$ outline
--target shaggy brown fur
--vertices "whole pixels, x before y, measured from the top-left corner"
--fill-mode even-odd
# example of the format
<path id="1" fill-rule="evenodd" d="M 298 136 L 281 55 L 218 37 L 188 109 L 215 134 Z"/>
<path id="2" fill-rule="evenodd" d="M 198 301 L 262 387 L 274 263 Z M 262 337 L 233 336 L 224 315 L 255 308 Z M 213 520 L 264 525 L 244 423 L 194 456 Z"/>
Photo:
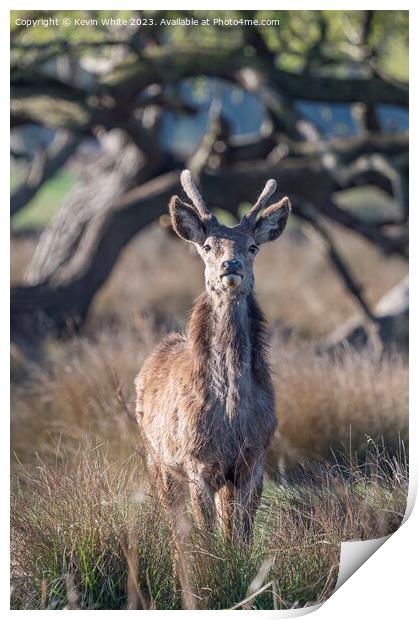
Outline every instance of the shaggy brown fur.
<path id="1" fill-rule="evenodd" d="M 276 424 L 274 393 L 267 358 L 267 335 L 265 319 L 253 295 L 253 258 L 258 249 L 256 244 L 276 238 L 284 228 L 290 207 L 287 198 L 270 207 L 256 222 L 254 214 L 233 229 L 220 225 L 205 209 L 203 202 L 196 209 L 174 197 L 170 206 L 173 225 L 178 234 L 196 246 L 205 263 L 206 289 L 195 303 L 185 335 L 173 333 L 166 337 L 149 356 L 136 380 L 137 398 L 136 414 L 147 446 L 147 464 L 163 504 L 171 516 L 171 523 L 176 529 L 175 540 L 182 536 L 180 524 L 185 505 L 185 487 L 189 487 L 193 512 L 199 526 L 212 527 L 217 513 L 226 535 L 236 531 L 247 539 L 251 536 L 252 521 L 259 502 L 262 489 L 265 453 Z"/>

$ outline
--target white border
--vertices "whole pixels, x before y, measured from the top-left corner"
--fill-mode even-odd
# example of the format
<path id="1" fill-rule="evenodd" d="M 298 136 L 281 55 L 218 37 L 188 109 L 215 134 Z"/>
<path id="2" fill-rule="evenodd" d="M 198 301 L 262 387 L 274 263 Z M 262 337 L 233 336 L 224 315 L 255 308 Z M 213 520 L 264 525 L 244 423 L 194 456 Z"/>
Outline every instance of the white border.
<path id="1" fill-rule="evenodd" d="M 419 512 L 416 507 L 407 521 L 360 570 L 355 573 L 316 613 L 318 620 L 343 620 L 354 617 L 390 619 L 394 617 L 409 618 L 416 612 L 417 572 L 416 560 L 419 525 Z M 4 508 L 1 512 L 1 609 L 7 615 L 33 613 L 29 611 L 9 611 L 9 479 L 9 424 L 8 419 L 10 390 L 9 381 L 9 190 L 9 143 L 5 138 L 9 133 L 9 73 L 5 59 L 9 57 L 9 10 L 30 9 L 31 2 L 25 1 L 16 1 L 1 9 L 2 49 L 2 86 L 0 90 L 3 133 L 2 164 L 1 169 L 4 173 L 0 187 L 2 198 L 1 218 L 5 218 L 0 227 L 0 244 L 2 328 L 0 334 L 2 415 L 1 490 Z M 418 376 L 418 328 L 412 319 L 411 324 L 411 365 L 410 369 L 411 387 L 410 447 L 410 504 L 417 488 L 418 456 L 417 410 L 419 382 L 413 378 Z M 263 10 L 290 10 L 346 10 L 348 6 L 338 6 L 334 3 L 294 2 L 279 7 L 277 1 L 270 0 L 263 3 Z M 412 2 L 390 2 L 383 1 L 368 3 L 368 9 L 385 10 L 410 10 L 410 32 L 416 36 L 419 24 L 418 13 Z M 414 238 L 411 263 L 412 282 L 411 291 L 411 316 L 418 317 L 418 296 L 415 281 L 418 254 Z M 156 1 L 136 3 L 128 1 L 123 4 L 126 9 L 152 9 L 157 10 L 173 8 L 173 3 Z M 416 140 L 418 136 L 416 114 L 411 114 L 411 137 L 412 161 L 415 162 Z M 414 112 L 418 104 L 415 67 L 411 61 L 411 96 Z M 415 208 L 415 199 L 418 195 L 418 175 L 412 175 L 410 201 Z M 255 8 L 255 3 L 237 2 L 228 2 L 228 10 Z M 206 10 L 204 4 L 197 2 L 180 2 L 177 8 Z M 110 2 L 88 2 L 89 9 L 117 9 Z M 35 10 L 57 10 L 57 2 L 37 2 Z M 418 58 L 417 37 L 413 35 L 410 46 L 410 58 Z M 419 230 L 417 209 L 413 208 L 411 216 L 411 231 Z M 142 613 L 152 613 L 154 619 L 171 614 L 196 613 L 183 611 L 177 612 L 155 611 Z M 213 1 L 209 10 L 227 10 L 225 2 Z M 365 8 L 365 2 L 351 0 L 350 9 L 361 10 Z M 250 612 L 277 618 L 282 612 Z M 220 612 L 206 611 L 199 615 L 216 614 Z M 67 612 L 41 611 L 37 614 Z M 225 616 L 234 612 L 223 612 Z M 110 611 L 96 613 L 116 613 Z"/>

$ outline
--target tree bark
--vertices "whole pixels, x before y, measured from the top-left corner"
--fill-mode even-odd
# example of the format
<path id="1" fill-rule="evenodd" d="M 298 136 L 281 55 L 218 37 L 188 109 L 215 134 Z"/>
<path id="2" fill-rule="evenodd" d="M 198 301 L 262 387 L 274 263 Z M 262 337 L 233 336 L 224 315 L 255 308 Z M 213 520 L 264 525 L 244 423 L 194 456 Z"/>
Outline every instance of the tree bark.
<path id="1" fill-rule="evenodd" d="M 179 173 L 168 173 L 124 195 L 104 214 L 99 214 L 91 222 L 77 261 L 72 264 L 73 271 L 67 270 L 65 281 L 56 284 L 46 281 L 32 285 L 13 288 L 11 294 L 11 323 L 13 336 L 25 336 L 30 338 L 37 334 L 41 335 L 47 330 L 54 329 L 58 331 L 77 329 L 85 319 L 90 305 L 96 293 L 106 280 L 122 250 L 134 235 L 166 211 L 168 202 L 172 194 L 179 189 Z"/>

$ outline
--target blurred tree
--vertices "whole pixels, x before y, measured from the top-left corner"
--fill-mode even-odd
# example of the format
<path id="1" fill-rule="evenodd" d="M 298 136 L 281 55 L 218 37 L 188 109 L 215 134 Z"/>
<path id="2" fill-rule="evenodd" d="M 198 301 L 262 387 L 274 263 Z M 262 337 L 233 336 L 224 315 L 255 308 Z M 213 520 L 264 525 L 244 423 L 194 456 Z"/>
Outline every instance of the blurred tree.
<path id="1" fill-rule="evenodd" d="M 98 288 L 105 282 L 125 244 L 140 230 L 165 212 L 170 195 L 179 190 L 178 170 L 191 167 L 211 207 L 221 207 L 238 217 L 240 205 L 256 196 L 268 177 L 276 178 L 292 200 L 295 214 L 313 228 L 324 244 L 340 276 L 371 322 L 379 320 L 367 303 L 360 286 L 336 248 L 324 222 L 330 220 L 364 237 L 385 253 L 408 257 L 408 132 L 386 130 L 380 112 L 384 106 L 408 107 L 407 62 L 408 11 L 238 11 L 218 12 L 188 11 L 11 11 L 11 119 L 12 131 L 34 125 L 52 130 L 54 140 L 31 155 L 25 180 L 14 191 L 11 200 L 12 215 L 25 207 L 41 186 L 66 163 L 88 137 L 100 146 L 59 212 L 44 232 L 27 273 L 27 285 L 12 289 L 12 325 L 16 332 L 30 334 L 52 326 L 59 329 L 81 325 Z M 188 158 L 167 147 L 162 137 L 165 116 L 197 118 L 197 99 L 185 98 L 181 87 L 187 79 L 195 79 L 198 90 L 203 78 L 234 86 L 257 97 L 263 107 L 265 118 L 257 135 L 235 136 L 218 97 L 211 106 L 207 130 L 194 154 Z M 334 194 L 342 189 L 373 184 L 395 199 L 399 210 L 394 216 L 373 220 L 339 206 Z M 331 136 L 305 111 L 312 102 L 350 106 L 356 131 L 346 136 Z M 214 18 L 259 21 L 236 26 L 189 26 L 178 20 Z M 20 27 L 15 19 L 57 18 L 61 21 L 56 28 Z M 97 19 L 97 27 L 64 27 L 62 18 Z M 132 19 L 133 25 L 122 29 L 106 22 L 110 17 Z M 261 25 L 266 20 L 279 20 L 277 25 Z M 167 25 L 167 20 L 176 20 L 176 26 Z"/>

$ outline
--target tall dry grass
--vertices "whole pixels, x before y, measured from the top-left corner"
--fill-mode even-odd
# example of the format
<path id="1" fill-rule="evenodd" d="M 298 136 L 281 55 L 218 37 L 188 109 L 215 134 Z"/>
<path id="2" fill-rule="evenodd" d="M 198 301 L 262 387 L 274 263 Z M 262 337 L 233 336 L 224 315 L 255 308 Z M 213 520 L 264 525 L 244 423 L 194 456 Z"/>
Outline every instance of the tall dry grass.
<path id="1" fill-rule="evenodd" d="M 69 458 L 60 453 L 55 464 L 46 464 L 39 458 L 35 474 L 22 470 L 19 476 L 27 479 L 24 487 L 16 484 L 12 500 L 13 608 L 63 608 L 69 605 L 68 581 L 71 576 L 73 599 L 81 609 L 108 609 L 131 608 L 129 580 L 133 580 L 143 608 L 178 609 L 182 607 L 182 593 L 172 570 L 173 561 L 170 536 L 164 515 L 152 494 L 147 493 L 142 474 L 133 458 L 119 465 L 117 473 L 105 448 L 85 441 L 77 453 Z M 344 540 L 382 536 L 395 530 L 403 517 L 406 499 L 407 471 L 403 459 L 388 460 L 374 448 L 369 457 L 375 467 L 373 480 L 352 462 L 347 468 L 320 468 L 316 480 L 311 476 L 285 486 L 267 482 L 256 520 L 254 545 L 250 548 L 225 542 L 217 531 L 210 533 L 195 529 L 185 551 L 198 608 L 221 609 L 236 606 L 246 599 L 261 568 L 268 563 L 261 586 L 267 585 L 244 606 L 253 609 L 286 608 L 309 605 L 323 600 L 332 594 L 338 571 L 340 542 Z M 137 558 L 136 564 L 130 564 L 129 557 Z"/>
<path id="2" fill-rule="evenodd" d="M 357 352 L 350 349 L 338 357 L 320 355 L 309 345 L 290 343 L 282 345 L 278 340 L 273 350 L 277 372 L 275 380 L 279 428 L 271 445 L 270 462 L 277 456 L 288 464 L 308 459 L 325 460 L 329 461 L 348 451 L 357 459 L 361 458 L 367 449 L 369 440 L 385 444 L 386 448 L 394 454 L 399 450 L 402 441 L 407 448 L 408 438 L 408 367 L 405 359 L 398 355 L 381 357 L 379 353 L 372 351 Z"/>
<path id="3" fill-rule="evenodd" d="M 17 608 L 60 608 L 77 605 L 82 608 L 126 608 L 137 588 L 150 608 L 180 609 L 183 598 L 172 572 L 172 556 L 167 523 L 152 495 L 141 460 L 142 447 L 136 427 L 126 412 L 134 407 L 133 381 L 144 357 L 166 328 L 144 318 L 144 323 L 103 332 L 100 336 L 74 338 L 63 344 L 50 340 L 37 364 L 15 355 L 13 366 L 12 415 L 13 480 L 12 511 L 13 606 Z M 377 537 L 395 530 L 404 515 L 407 490 L 407 465 L 403 450 L 407 437 L 407 369 L 400 357 L 380 359 L 371 354 L 348 351 L 340 360 L 318 355 L 310 345 L 273 338 L 279 429 L 271 445 L 262 504 L 257 514 L 255 540 L 252 549 L 225 544 L 219 534 L 195 531 L 188 555 L 199 607 L 214 609 L 233 607 L 250 596 L 247 606 L 256 609 L 284 608 L 321 601 L 332 593 L 338 569 L 340 541 L 347 539 Z M 252 594 L 251 584 L 267 560 L 270 564 L 260 594 Z M 131 551 L 139 566 L 128 562 Z M 389 447 L 385 453 L 377 444 Z"/>
<path id="4" fill-rule="evenodd" d="M 31 462 L 34 447 L 45 459 L 50 451 L 55 459 L 55 444 L 76 445 L 88 434 L 108 443 L 115 458 L 127 458 L 134 449 L 141 450 L 136 427 L 126 414 L 126 407 L 134 409 L 134 379 L 146 355 L 161 336 L 165 328 L 143 318 L 141 325 L 108 330 L 93 338 L 74 338 L 63 346 L 55 341 L 49 343 L 41 363 L 36 365 L 16 356 L 11 373 L 20 379 L 12 385 L 12 447 L 18 459 L 25 463 Z M 313 346 L 292 340 L 284 342 L 278 337 L 273 340 L 273 359 L 279 429 L 273 439 L 268 461 L 274 473 L 285 463 L 291 465 L 307 459 L 328 460 L 335 458 L 336 453 L 349 450 L 361 457 L 370 438 L 379 444 L 381 440 L 392 453 L 398 450 L 401 441 L 408 445 L 408 369 L 405 361 L 399 356 L 380 358 L 370 352 L 358 353 L 350 350 L 339 359 L 316 353 Z"/>

